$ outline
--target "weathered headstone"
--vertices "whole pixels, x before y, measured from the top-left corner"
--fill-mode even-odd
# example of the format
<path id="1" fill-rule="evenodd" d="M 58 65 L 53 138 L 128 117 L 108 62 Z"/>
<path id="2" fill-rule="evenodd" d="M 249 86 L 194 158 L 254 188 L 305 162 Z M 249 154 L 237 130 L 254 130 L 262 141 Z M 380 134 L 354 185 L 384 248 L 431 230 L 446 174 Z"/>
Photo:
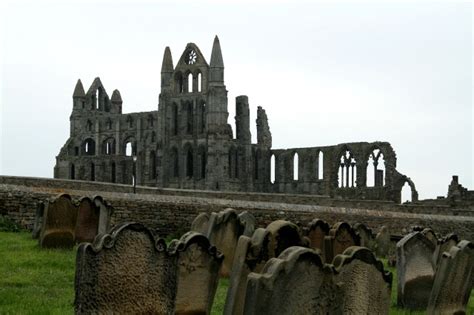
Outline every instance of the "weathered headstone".
<path id="1" fill-rule="evenodd" d="M 256 315 L 277 314 L 281 315 L 292 314 L 342 314 L 342 288 L 334 282 L 334 270 L 332 266 L 324 264 L 319 254 L 308 248 L 294 246 L 283 251 L 279 257 L 270 259 L 264 267 L 261 273 L 249 273 L 244 310 L 245 315 Z"/>
<path id="2" fill-rule="evenodd" d="M 434 266 L 437 266 L 441 257 L 444 252 L 450 253 L 449 252 L 451 248 L 452 247 L 457 245 L 459 241 L 458 237 L 456 234 L 450 233 L 444 237 L 438 240 L 438 241 L 434 255 Z"/>
<path id="3" fill-rule="evenodd" d="M 209 223 L 210 215 L 207 213 L 200 213 L 193 221 L 191 225 L 191 231 L 194 231 L 202 234 L 207 235 L 209 227 Z"/>
<path id="4" fill-rule="evenodd" d="M 449 252 L 444 252 L 441 257 L 436 273 L 427 309 L 429 315 L 454 314 L 466 314 L 466 308 L 472 289 L 472 280 L 474 276 L 474 244 L 468 241 L 464 240 L 450 248 Z"/>
<path id="5" fill-rule="evenodd" d="M 356 223 L 352 228 L 356 231 L 360 238 L 360 246 L 367 247 L 365 248 L 373 249 L 374 236 L 373 235 L 372 230 L 362 223 Z"/>
<path id="6" fill-rule="evenodd" d="M 224 256 L 224 260 L 221 266 L 220 272 L 220 276 L 228 278 L 231 272 L 234 255 L 238 240 L 241 235 L 244 235 L 244 230 L 248 233 L 253 233 L 254 227 L 246 226 L 250 221 L 247 217 L 245 221 L 241 221 L 237 212 L 233 209 L 226 209 L 218 213 L 212 213 L 209 220 L 209 224 L 207 236 L 212 244 L 216 246 L 219 252 L 221 252 Z"/>
<path id="7" fill-rule="evenodd" d="M 310 242 L 310 247 L 314 249 L 318 249 L 321 250 L 321 253 L 324 253 L 324 239 L 328 234 L 330 229 L 330 225 L 326 222 L 322 220 L 318 219 L 314 219 L 309 223 L 307 236 Z"/>
<path id="8" fill-rule="evenodd" d="M 376 236 L 375 241 L 376 252 L 377 256 L 381 257 L 385 257 L 389 254 L 390 250 L 391 243 L 390 238 L 390 234 L 387 227 L 386 226 L 382 226 L 379 232 Z"/>
<path id="9" fill-rule="evenodd" d="M 244 227 L 243 235 L 250 237 L 252 236 L 255 230 L 256 222 L 256 220 L 254 216 L 248 212 L 246 211 L 242 211 L 238 216 L 239 220 Z"/>
<path id="10" fill-rule="evenodd" d="M 214 246 L 211 246 L 207 237 L 202 234 L 195 232 L 188 232 L 182 236 L 178 242 L 176 239 L 170 247 L 175 247 L 179 254 L 178 288 L 177 292 L 175 314 L 210 314 L 214 298 L 218 284 L 218 273 L 223 260 L 223 255 L 218 252 Z"/>
<path id="11" fill-rule="evenodd" d="M 84 242 L 92 242 L 97 234 L 98 232 L 99 219 L 100 213 L 100 209 L 96 207 L 92 200 L 87 197 L 83 197 L 80 201 L 78 209 L 78 213 L 75 230 L 75 238 L 77 243 Z"/>
<path id="12" fill-rule="evenodd" d="M 327 263 L 331 262 L 334 257 L 339 254 L 343 253 L 345 249 L 351 246 L 360 246 L 360 238 L 352 227 L 348 223 L 344 222 L 335 223 L 329 232 L 329 235 L 325 237 L 325 258 Z"/>
<path id="13" fill-rule="evenodd" d="M 290 222 L 279 220 L 269 224 L 266 229 L 259 228 L 253 233 L 252 238 L 242 235 L 239 239 L 233 263 L 231 277 L 224 310 L 224 314 L 243 314 L 243 310 L 247 284 L 247 276 L 252 272 L 260 272 L 264 265 L 270 258 L 274 257 L 290 246 L 301 246 L 303 243 L 298 226 Z"/>
<path id="14" fill-rule="evenodd" d="M 94 204 L 99 210 L 99 216 L 98 229 L 97 227 L 98 234 L 102 234 L 106 233 L 109 229 L 111 217 L 113 213 L 113 207 L 106 201 L 100 196 L 95 196 L 93 199 Z"/>
<path id="15" fill-rule="evenodd" d="M 342 284 L 344 300 L 344 314 L 389 314 L 391 299 L 392 274 L 384 269 L 382 262 L 376 259 L 372 251 L 367 248 L 355 246 L 346 249 L 342 255 L 338 255 L 334 258 L 333 263 L 335 268 L 338 273 L 336 277 L 337 282 Z"/>
<path id="16" fill-rule="evenodd" d="M 73 248 L 75 241 L 75 228 L 77 216 L 77 209 L 73 204 L 70 196 L 66 194 L 63 194 L 48 202 L 47 206 L 44 211 L 43 222 L 39 238 L 40 246 L 46 248 L 56 248 L 60 247 L 65 248 Z"/>
<path id="17" fill-rule="evenodd" d="M 424 235 L 420 232 L 412 232 L 406 236 L 397 243 L 397 265 L 398 293 L 397 304 L 401 307 L 413 310 L 425 309 L 427 305 L 433 283 L 434 271 L 432 264 L 432 259 L 435 248 L 434 244 Z"/>
<path id="18" fill-rule="evenodd" d="M 37 203 L 37 206 L 35 216 L 34 224 L 32 232 L 32 238 L 34 239 L 38 239 L 40 235 L 41 229 L 43 223 L 45 206 L 44 202 L 41 201 Z"/>
<path id="19" fill-rule="evenodd" d="M 126 223 L 116 227 L 107 234 L 102 234 L 94 240 L 93 244 L 83 243 L 79 246 L 76 259 L 75 294 L 75 314 L 174 314 L 177 287 L 178 255 L 166 249 L 166 242 L 162 239 L 156 240 L 152 232 L 139 223 Z"/>
<path id="20" fill-rule="evenodd" d="M 438 241 L 437 237 L 435 233 L 432 229 L 428 228 L 425 228 L 420 232 L 433 243 L 436 248 L 436 246 Z"/>

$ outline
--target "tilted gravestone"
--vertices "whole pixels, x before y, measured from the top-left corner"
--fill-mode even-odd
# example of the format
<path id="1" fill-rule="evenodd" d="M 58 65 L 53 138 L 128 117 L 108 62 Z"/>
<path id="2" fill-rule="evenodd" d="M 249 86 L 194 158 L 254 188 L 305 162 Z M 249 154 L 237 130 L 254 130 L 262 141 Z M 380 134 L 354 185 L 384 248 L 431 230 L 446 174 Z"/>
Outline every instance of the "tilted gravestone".
<path id="1" fill-rule="evenodd" d="M 398 290 L 397 304 L 401 307 L 413 310 L 425 309 L 427 305 L 433 282 L 434 272 L 432 261 L 435 248 L 434 244 L 424 235 L 420 232 L 412 232 L 406 236 L 397 243 L 397 266 Z"/>
<path id="2" fill-rule="evenodd" d="M 126 223 L 113 228 L 109 234 L 102 234 L 94 240 L 94 243 L 82 243 L 78 248 L 76 260 L 75 291 L 75 298 L 74 305 L 76 314 L 174 314 L 177 287 L 178 255 L 167 250 L 165 242 L 162 238 L 157 240 L 150 230 L 140 224 L 134 223 Z"/>
<path id="3" fill-rule="evenodd" d="M 352 227 L 348 223 L 344 222 L 335 223 L 329 232 L 329 235 L 325 237 L 325 256 L 326 262 L 331 262 L 334 257 L 339 254 L 343 253 L 345 249 L 351 246 L 360 246 L 360 238 Z"/>
<path id="4" fill-rule="evenodd" d="M 207 235 L 209 224 L 210 215 L 207 213 L 200 213 L 193 221 L 191 225 L 191 231 L 194 231 L 202 234 Z"/>
<path id="5" fill-rule="evenodd" d="M 434 261 L 434 266 L 437 266 L 444 252 L 449 252 L 451 248 L 452 247 L 457 245 L 459 241 L 458 236 L 455 234 L 451 233 L 438 240 L 436 248 L 433 259 Z"/>
<path id="6" fill-rule="evenodd" d="M 376 259 L 372 251 L 367 248 L 354 246 L 346 249 L 342 255 L 337 255 L 333 261 L 333 265 L 338 273 L 336 277 L 337 282 L 342 284 L 344 300 L 344 314 L 389 314 L 391 299 L 392 273 L 384 270 L 382 262 Z"/>
<path id="7" fill-rule="evenodd" d="M 342 314 L 342 288 L 334 282 L 334 267 L 324 264 L 319 254 L 308 248 L 294 246 L 283 251 L 279 257 L 270 259 L 264 267 L 261 273 L 249 273 L 244 310 L 245 315 L 256 315 L 277 314 L 281 315 L 292 314 Z"/>
<path id="8" fill-rule="evenodd" d="M 425 228 L 420 232 L 433 243 L 436 248 L 436 246 L 438 241 L 437 237 L 435 233 L 432 229 L 428 228 Z"/>
<path id="9" fill-rule="evenodd" d="M 449 252 L 444 252 L 440 259 L 429 300 L 427 312 L 430 315 L 453 314 L 466 314 L 466 308 L 472 289 L 472 282 L 474 275 L 474 244 L 468 241 L 464 240 L 450 248 Z"/>
<path id="10" fill-rule="evenodd" d="M 386 226 L 382 226 L 379 232 L 376 236 L 375 241 L 375 249 L 377 256 L 381 257 L 385 257 L 389 254 L 390 250 L 391 243 L 390 238 L 390 234 L 388 229 Z"/>
<path id="11" fill-rule="evenodd" d="M 192 231 L 183 235 L 179 241 L 175 240 L 170 245 L 170 249 L 173 248 L 179 253 L 178 287 L 177 292 L 175 314 L 210 314 L 219 279 L 218 273 L 223 260 L 223 255 L 218 252 L 215 247 L 211 245 L 207 237 L 202 234 Z"/>
<path id="12" fill-rule="evenodd" d="M 301 246 L 303 243 L 298 226 L 288 221 L 278 220 L 269 224 L 266 229 L 260 228 L 253 233 L 252 238 L 245 236 L 240 236 L 234 258 L 228 291 L 224 311 L 225 314 L 243 314 L 243 310 L 247 284 L 247 276 L 252 272 L 259 273 L 269 259 L 277 256 L 288 247 L 293 246 Z"/>
<path id="13" fill-rule="evenodd" d="M 44 248 L 73 248 L 75 241 L 75 228 L 77 216 L 77 209 L 74 205 L 70 196 L 66 194 L 63 194 L 48 202 L 47 206 L 45 207 L 42 225 L 39 240 L 40 246 Z"/>
<path id="14" fill-rule="evenodd" d="M 374 236 L 373 235 L 372 230 L 362 223 L 356 223 L 352 228 L 356 231 L 360 238 L 360 246 L 367 247 L 365 248 L 373 249 Z"/>
<path id="15" fill-rule="evenodd" d="M 37 203 L 37 206 L 35 216 L 34 224 L 32 232 L 32 238 L 34 239 L 38 239 L 40 235 L 42 225 L 44 217 L 45 203 L 41 201 Z"/>
<path id="16" fill-rule="evenodd" d="M 246 214 L 241 221 L 240 216 L 243 214 L 238 215 L 234 209 L 226 209 L 218 213 L 212 213 L 210 217 L 207 236 L 212 244 L 217 247 L 218 251 L 224 255 L 224 260 L 221 266 L 220 272 L 220 276 L 228 278 L 231 272 L 234 255 L 238 240 L 241 235 L 245 235 L 244 232 L 251 233 L 246 235 L 248 236 L 252 235 L 255 227 L 249 224 L 250 221 Z"/>
<path id="17" fill-rule="evenodd" d="M 309 223 L 307 236 L 310 242 L 310 247 L 314 249 L 318 249 L 320 250 L 323 255 L 324 253 L 324 238 L 329 234 L 330 226 L 328 223 L 322 220 L 318 219 L 314 219 Z"/>

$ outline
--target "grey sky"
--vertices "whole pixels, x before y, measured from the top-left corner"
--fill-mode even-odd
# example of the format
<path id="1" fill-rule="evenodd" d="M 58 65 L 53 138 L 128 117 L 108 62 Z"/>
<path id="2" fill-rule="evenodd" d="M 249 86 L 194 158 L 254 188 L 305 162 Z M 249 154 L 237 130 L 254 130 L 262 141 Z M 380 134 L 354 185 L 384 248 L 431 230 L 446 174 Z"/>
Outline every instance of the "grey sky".
<path id="1" fill-rule="evenodd" d="M 72 108 L 72 93 L 77 79 L 81 78 L 86 91 L 96 76 L 100 76 L 110 97 L 115 87 L 122 93 L 124 112 L 156 110 L 160 83 L 160 67 L 165 46 L 170 46 L 175 64 L 188 42 L 196 43 L 209 61 L 213 36 L 219 35 L 226 69 L 225 78 L 229 96 L 229 121 L 234 127 L 235 95 L 249 95 L 253 126 L 256 118 L 256 108 L 259 104 L 267 110 L 275 148 L 284 148 L 325 145 L 356 141 L 390 141 L 396 150 L 399 171 L 415 181 L 421 199 L 446 194 L 451 175 L 458 174 L 463 185 L 473 189 L 472 28 L 472 3 L 464 3 L 347 3 L 293 4 L 289 2 L 253 4 L 248 3 L 195 2 L 177 3 L 81 3 L 66 4 L 54 3 L 3 5 L 0 15 L 1 52 L 0 145 L 0 174 L 52 177 L 55 157 L 69 135 L 69 118 Z M 251 133 L 255 140 L 254 125 Z"/>

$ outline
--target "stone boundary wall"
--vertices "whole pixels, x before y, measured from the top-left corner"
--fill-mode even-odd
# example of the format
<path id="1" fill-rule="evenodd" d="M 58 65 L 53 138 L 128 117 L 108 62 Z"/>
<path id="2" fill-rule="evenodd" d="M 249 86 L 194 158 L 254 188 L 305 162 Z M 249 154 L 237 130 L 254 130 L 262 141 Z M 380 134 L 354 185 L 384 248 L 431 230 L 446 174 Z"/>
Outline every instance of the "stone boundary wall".
<path id="1" fill-rule="evenodd" d="M 0 214 L 8 216 L 26 228 L 32 228 L 37 202 L 57 195 L 61 193 L 70 193 L 75 201 L 84 196 L 92 196 L 99 194 L 105 198 L 113 206 L 115 211 L 112 217 L 112 224 L 128 221 L 141 222 L 156 230 L 162 236 L 172 235 L 176 237 L 189 230 L 191 223 L 196 215 L 201 212 L 219 211 L 231 207 L 239 211 L 248 210 L 255 216 L 259 227 L 263 227 L 274 220 L 281 219 L 290 220 L 305 227 L 313 218 L 320 218 L 332 224 L 339 221 L 346 221 L 352 224 L 362 222 L 377 232 L 383 224 L 387 226 L 392 234 L 404 234 L 411 226 L 416 225 L 430 227 L 440 235 L 454 232 L 462 238 L 470 240 L 474 240 L 474 216 L 454 216 L 385 211 L 352 208 L 294 204 L 275 202 L 267 202 L 167 195 L 88 191 L 75 189 L 63 189 L 47 187 L 32 187 L 0 184 Z"/>
<path id="2" fill-rule="evenodd" d="M 137 194 L 143 194 L 196 197 L 215 199 L 222 199 L 265 202 L 270 202 L 305 205 L 316 205 L 330 207 L 357 208 L 381 211 L 389 211 L 409 213 L 417 213 L 462 216 L 474 216 L 474 209 L 463 207 L 417 203 L 400 205 L 390 201 L 357 200 L 339 199 L 333 199 L 328 196 L 295 194 L 259 193 L 247 192 L 212 191 L 177 189 L 145 187 L 140 186 L 136 188 Z M 73 190 L 96 191 L 98 195 L 104 192 L 133 193 L 133 187 L 130 185 L 74 180 L 43 178 L 24 177 L 12 176 L 0 176 L 0 184 L 56 189 L 61 191 L 71 189 Z"/>

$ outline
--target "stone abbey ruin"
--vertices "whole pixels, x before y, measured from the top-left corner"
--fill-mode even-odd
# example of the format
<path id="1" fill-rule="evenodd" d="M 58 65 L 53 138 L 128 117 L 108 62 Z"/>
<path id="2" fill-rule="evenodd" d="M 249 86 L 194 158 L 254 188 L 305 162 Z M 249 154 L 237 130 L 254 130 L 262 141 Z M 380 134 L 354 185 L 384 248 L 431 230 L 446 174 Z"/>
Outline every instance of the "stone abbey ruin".
<path id="1" fill-rule="evenodd" d="M 236 97 L 235 136 L 227 120 L 229 115 L 227 93 L 224 81 L 224 64 L 219 40 L 216 35 L 209 65 L 196 44 L 189 43 L 174 67 L 169 46 L 165 49 L 161 73 L 161 90 L 157 111 L 122 114 L 122 100 L 119 90 L 114 90 L 110 99 L 100 79 L 96 78 L 86 93 L 79 79 L 73 94 L 73 109 L 70 118 L 70 136 L 57 157 L 54 172 L 55 178 L 131 184 L 135 181 L 137 185 L 167 188 L 254 192 L 310 194 L 355 199 L 400 201 L 403 184 L 408 183 L 412 191 L 412 201 L 416 201 L 418 196 L 414 183 L 406 176 L 396 170 L 396 153 L 389 142 L 368 142 L 346 143 L 331 146 L 284 149 L 272 149 L 272 137 L 266 113 L 260 106 L 257 110 L 257 143 L 251 143 L 249 98 L 244 95 Z M 133 159 L 136 155 L 136 165 Z"/>

